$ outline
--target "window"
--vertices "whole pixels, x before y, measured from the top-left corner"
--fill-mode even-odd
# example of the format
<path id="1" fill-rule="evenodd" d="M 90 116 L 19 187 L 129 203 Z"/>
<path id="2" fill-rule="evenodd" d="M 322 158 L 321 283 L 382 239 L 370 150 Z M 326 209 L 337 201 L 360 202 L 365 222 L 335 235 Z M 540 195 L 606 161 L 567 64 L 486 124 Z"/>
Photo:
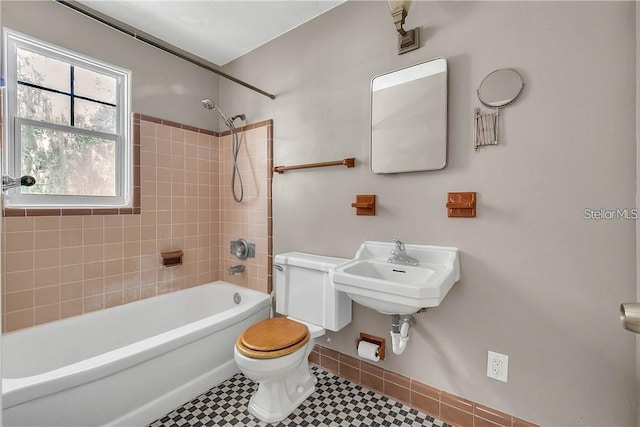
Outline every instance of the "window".
<path id="1" fill-rule="evenodd" d="M 131 204 L 131 180 L 130 99 L 129 86 L 130 72 L 33 39 L 5 29 L 4 38 L 4 72 L 7 82 L 7 92 L 4 100 L 5 128 L 5 159 L 8 174 L 12 176 L 30 175 L 36 177 L 36 184 L 31 187 L 20 187 L 9 191 L 5 201 L 6 207 L 69 207 L 125 207 Z"/>

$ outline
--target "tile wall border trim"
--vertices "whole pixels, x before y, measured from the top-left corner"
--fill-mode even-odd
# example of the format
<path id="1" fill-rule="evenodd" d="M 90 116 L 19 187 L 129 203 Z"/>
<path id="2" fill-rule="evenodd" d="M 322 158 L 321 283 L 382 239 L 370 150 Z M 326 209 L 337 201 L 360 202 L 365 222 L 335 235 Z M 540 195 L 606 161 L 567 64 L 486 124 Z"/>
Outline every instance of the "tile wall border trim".
<path id="1" fill-rule="evenodd" d="M 134 113 L 134 119 L 143 120 L 176 128 L 205 134 L 217 137 L 221 137 L 231 135 L 231 131 L 227 130 L 222 132 L 192 126 L 176 122 L 142 114 L 138 113 Z M 268 119 L 259 122 L 248 124 L 244 126 L 235 128 L 239 132 L 241 132 L 265 126 L 273 126 L 273 119 Z"/>
<path id="2" fill-rule="evenodd" d="M 267 219 L 267 290 L 270 295 L 273 291 L 273 213 L 272 194 L 273 172 L 273 120 L 271 119 L 245 126 L 239 129 L 240 132 L 266 126 L 267 134 Z"/>
<path id="3" fill-rule="evenodd" d="M 142 120 L 154 123 L 168 126 L 180 129 L 206 134 L 212 136 L 219 137 L 220 133 L 209 129 L 199 128 L 192 126 L 172 121 L 159 118 L 138 113 L 134 113 L 134 118 L 137 116 L 139 120 Z"/>
<path id="4" fill-rule="evenodd" d="M 273 121 L 272 119 L 269 119 L 250 124 L 237 128 L 236 127 L 236 131 L 241 132 L 265 126 L 273 126 Z M 221 132 L 217 132 L 216 135 L 222 137 L 231 135 L 231 130 L 226 130 L 228 131 Z"/>

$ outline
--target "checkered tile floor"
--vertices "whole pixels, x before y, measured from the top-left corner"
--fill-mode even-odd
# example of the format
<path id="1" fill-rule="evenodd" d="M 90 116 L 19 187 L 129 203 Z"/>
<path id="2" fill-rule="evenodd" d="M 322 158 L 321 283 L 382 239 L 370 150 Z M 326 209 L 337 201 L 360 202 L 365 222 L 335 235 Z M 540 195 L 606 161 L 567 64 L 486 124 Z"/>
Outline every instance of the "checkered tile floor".
<path id="1" fill-rule="evenodd" d="M 276 425 L 283 426 L 408 426 L 449 427 L 451 426 L 386 397 L 369 390 L 315 366 L 310 367 L 318 380 L 315 392 L 288 417 Z M 251 396 L 257 388 L 257 384 L 247 379 L 242 374 L 238 374 L 149 425 L 149 427 L 176 426 L 268 426 L 247 412 L 247 406 Z"/>

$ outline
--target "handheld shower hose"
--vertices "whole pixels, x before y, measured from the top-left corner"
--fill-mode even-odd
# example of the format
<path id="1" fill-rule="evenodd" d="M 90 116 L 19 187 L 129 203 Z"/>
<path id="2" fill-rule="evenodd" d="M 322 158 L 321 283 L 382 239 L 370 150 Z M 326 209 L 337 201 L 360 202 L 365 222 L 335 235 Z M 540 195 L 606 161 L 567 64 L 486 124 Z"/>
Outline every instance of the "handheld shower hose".
<path id="1" fill-rule="evenodd" d="M 232 155 L 233 165 L 231 181 L 231 189 L 233 197 L 236 202 L 242 202 L 244 195 L 244 191 L 242 179 L 238 165 L 237 160 L 240 148 L 240 142 L 238 138 L 237 131 L 233 123 L 237 119 L 245 120 L 245 115 L 241 114 L 234 116 L 228 120 L 215 103 L 209 98 L 202 99 L 202 106 L 207 109 L 211 110 L 215 110 L 230 130 L 232 134 Z M 239 196 L 236 191 L 236 176 L 239 183 Z"/>

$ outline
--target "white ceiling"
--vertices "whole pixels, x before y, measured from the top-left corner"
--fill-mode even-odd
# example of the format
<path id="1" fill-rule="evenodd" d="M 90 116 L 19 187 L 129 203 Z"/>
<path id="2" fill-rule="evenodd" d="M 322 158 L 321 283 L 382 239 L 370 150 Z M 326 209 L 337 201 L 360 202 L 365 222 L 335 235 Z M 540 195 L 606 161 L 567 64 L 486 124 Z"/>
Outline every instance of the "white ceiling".
<path id="1" fill-rule="evenodd" d="M 282 1 L 260 0 L 202 0 L 196 1 L 182 0 L 79 0 L 85 5 L 182 49 L 221 66 L 245 54 L 340 4 L 346 0 L 296 0 Z"/>

